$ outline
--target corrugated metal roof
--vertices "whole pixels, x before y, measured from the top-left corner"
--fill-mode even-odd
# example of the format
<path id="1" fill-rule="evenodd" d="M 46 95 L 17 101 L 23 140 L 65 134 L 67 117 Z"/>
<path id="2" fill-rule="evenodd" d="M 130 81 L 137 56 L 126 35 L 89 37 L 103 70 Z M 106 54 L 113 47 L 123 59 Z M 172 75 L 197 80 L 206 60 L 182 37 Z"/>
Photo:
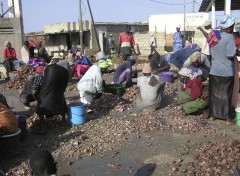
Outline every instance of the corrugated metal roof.
<path id="1" fill-rule="evenodd" d="M 215 10 L 218 11 L 224 11 L 224 8 L 225 0 L 215 0 Z M 208 7 L 209 3 L 210 5 L 211 0 L 203 0 L 199 9 L 199 12 L 205 12 Z M 240 10 L 240 0 L 231 0 L 231 10 Z M 208 11 L 208 12 L 211 11 L 211 7 Z"/>

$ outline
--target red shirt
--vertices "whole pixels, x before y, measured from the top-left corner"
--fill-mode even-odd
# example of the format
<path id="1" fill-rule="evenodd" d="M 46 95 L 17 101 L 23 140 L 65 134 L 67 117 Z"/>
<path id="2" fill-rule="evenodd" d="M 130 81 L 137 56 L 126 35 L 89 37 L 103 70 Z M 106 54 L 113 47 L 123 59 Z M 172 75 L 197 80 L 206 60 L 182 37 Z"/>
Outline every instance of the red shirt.
<path id="1" fill-rule="evenodd" d="M 200 98 L 202 91 L 203 85 L 201 81 L 199 79 L 195 78 L 193 79 L 188 81 L 185 85 L 186 86 L 182 85 L 181 86 L 181 90 L 183 90 L 187 88 L 190 88 L 191 89 L 191 93 L 190 96 L 194 99 Z"/>
<path id="2" fill-rule="evenodd" d="M 12 58 L 16 58 L 16 52 L 14 48 L 5 48 L 3 52 L 3 57 L 4 59 L 9 58 L 7 59 Z"/>
<path id="3" fill-rule="evenodd" d="M 135 41 L 132 34 L 130 34 L 123 32 L 124 33 L 120 33 L 119 36 L 119 42 L 122 48 L 123 47 L 133 47 L 135 45 Z"/>

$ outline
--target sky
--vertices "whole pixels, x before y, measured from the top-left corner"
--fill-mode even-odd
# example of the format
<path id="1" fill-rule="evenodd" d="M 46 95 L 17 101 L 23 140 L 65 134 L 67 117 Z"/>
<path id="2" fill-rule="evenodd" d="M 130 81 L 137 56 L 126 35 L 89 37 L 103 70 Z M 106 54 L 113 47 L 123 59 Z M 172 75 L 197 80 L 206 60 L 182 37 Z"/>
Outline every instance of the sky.
<path id="1" fill-rule="evenodd" d="M 160 14 L 184 13 L 184 0 L 89 0 L 93 16 L 95 22 L 147 22 L 150 16 Z M 79 20 L 79 0 L 22 0 L 23 21 L 25 33 L 43 31 L 44 25 L 49 24 L 61 23 L 70 22 L 74 22 Z M 195 0 L 194 5 L 193 4 L 193 0 L 185 0 L 185 12 L 187 13 L 198 12 L 201 2 L 201 0 Z M 87 2 L 87 0 L 82 0 L 82 20 L 91 20 Z M 3 12 L 7 11 L 7 0 L 1 0 L 3 4 Z M 240 18 L 240 11 L 234 11 L 233 16 Z M 217 18 L 222 18 L 224 12 L 219 12 L 221 13 L 217 13 Z"/>

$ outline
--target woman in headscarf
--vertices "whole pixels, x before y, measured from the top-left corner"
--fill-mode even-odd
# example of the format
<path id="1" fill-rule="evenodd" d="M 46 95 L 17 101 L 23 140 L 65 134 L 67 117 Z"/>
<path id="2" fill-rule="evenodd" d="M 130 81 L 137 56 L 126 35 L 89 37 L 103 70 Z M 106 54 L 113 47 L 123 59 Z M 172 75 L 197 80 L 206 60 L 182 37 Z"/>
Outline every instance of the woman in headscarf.
<path id="1" fill-rule="evenodd" d="M 44 124 L 46 125 L 44 119 L 44 115 L 52 116 L 55 115 L 61 115 L 62 117 L 62 123 L 66 123 L 65 115 L 67 111 L 67 109 L 64 92 L 65 92 L 68 83 L 69 77 L 69 73 L 67 69 L 57 64 L 55 64 L 59 61 L 55 58 L 51 63 L 51 65 L 49 65 L 44 69 L 43 73 L 44 75 L 42 79 L 42 83 L 43 84 L 39 85 L 40 89 L 39 93 L 36 99 L 37 99 L 37 107 L 36 112 L 39 116 L 40 120 L 40 129 L 39 133 L 46 133 L 46 126 L 44 126 Z"/>
<path id="2" fill-rule="evenodd" d="M 83 52 L 78 51 L 76 54 L 76 59 L 75 63 L 77 64 L 76 67 L 75 73 L 74 76 L 75 77 L 81 78 L 87 71 L 91 66 L 92 64 L 88 58 L 81 53 Z"/>
<path id="3" fill-rule="evenodd" d="M 136 100 L 136 106 L 138 110 L 148 111 L 154 111 L 159 107 L 162 100 L 165 82 L 158 76 L 153 74 L 152 73 L 151 65 L 147 64 L 143 67 L 142 73 L 143 71 L 143 76 L 138 77 L 137 81 L 137 85 L 139 89 L 139 93 Z"/>
<path id="4" fill-rule="evenodd" d="M 222 19 L 220 23 L 221 31 L 221 38 L 215 46 L 210 49 L 212 57 L 212 66 L 210 71 L 209 82 L 209 115 L 213 121 L 217 118 L 227 120 L 227 125 L 234 124 L 235 114 L 234 108 L 232 105 L 232 98 L 234 79 L 234 74 L 233 59 L 235 55 L 236 51 L 235 40 L 233 35 L 233 31 L 235 20 L 233 17 L 226 15 L 223 20 Z"/>
<path id="5" fill-rule="evenodd" d="M 181 107 L 186 114 L 189 114 L 199 112 L 208 106 L 208 95 L 204 95 L 204 97 L 202 97 L 203 84 L 202 83 L 202 71 L 200 71 L 193 73 L 192 72 L 190 69 L 186 68 L 182 68 L 179 72 L 180 78 L 180 80 L 182 83 L 180 90 L 181 89 L 177 96 L 177 101 L 178 101 L 177 105 L 181 105 Z"/>

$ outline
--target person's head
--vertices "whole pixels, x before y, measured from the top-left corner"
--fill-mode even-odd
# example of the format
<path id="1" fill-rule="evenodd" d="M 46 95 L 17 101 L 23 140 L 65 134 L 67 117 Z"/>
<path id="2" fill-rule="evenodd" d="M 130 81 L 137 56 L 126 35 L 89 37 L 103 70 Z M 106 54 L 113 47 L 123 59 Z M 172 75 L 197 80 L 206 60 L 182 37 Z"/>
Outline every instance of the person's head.
<path id="1" fill-rule="evenodd" d="M 212 21 L 210 20 L 206 20 L 208 21 L 205 21 L 203 25 L 205 29 L 211 29 L 212 27 Z"/>
<path id="2" fill-rule="evenodd" d="M 126 26 L 125 33 L 128 33 L 128 35 L 131 31 L 131 26 Z"/>
<path id="3" fill-rule="evenodd" d="M 180 30 L 181 26 L 179 25 L 177 26 L 176 27 L 176 31 L 179 32 L 180 32 Z"/>
<path id="4" fill-rule="evenodd" d="M 111 35 L 110 33 L 110 37 L 113 37 L 112 33 Z"/>
<path id="5" fill-rule="evenodd" d="M 62 58 L 59 53 L 54 53 L 53 57 L 52 58 L 50 63 L 53 64 L 57 63 L 58 61 L 62 59 Z"/>
<path id="6" fill-rule="evenodd" d="M 31 156 L 30 157 L 30 166 L 32 171 L 32 175 L 35 176 L 47 176 L 56 174 L 57 170 L 56 163 L 55 164 L 54 159 L 50 152 L 46 150 L 41 150 L 33 152 Z"/>
<path id="7" fill-rule="evenodd" d="M 9 41 L 5 41 L 4 44 L 7 48 L 11 48 L 11 43 Z"/>
<path id="8" fill-rule="evenodd" d="M 225 15 L 223 19 L 220 21 L 220 25 L 219 25 L 222 31 L 229 33 L 231 33 L 232 35 L 234 27 L 236 19 L 235 21 L 235 18 L 228 15 Z"/>
<path id="9" fill-rule="evenodd" d="M 192 66 L 196 67 L 200 67 L 201 61 L 201 53 L 198 51 L 194 52 L 190 57 L 190 61 Z"/>
<path id="10" fill-rule="evenodd" d="M 132 64 L 130 65 L 134 65 L 136 62 L 135 58 L 133 57 L 135 56 L 129 56 L 128 61 Z"/>
<path id="11" fill-rule="evenodd" d="M 101 60 L 99 59 L 105 58 L 105 53 L 103 51 L 99 51 L 96 55 L 96 60 Z"/>
<path id="12" fill-rule="evenodd" d="M 79 59 L 83 58 L 82 57 L 82 52 L 78 51 L 76 54 L 76 57 Z"/>
<path id="13" fill-rule="evenodd" d="M 193 78 L 193 75 L 191 70 L 187 68 L 183 68 L 178 72 L 180 77 L 180 81 L 183 83 L 187 83 L 189 80 Z"/>
<path id="14" fill-rule="evenodd" d="M 145 64 L 142 70 L 144 76 L 151 76 L 152 70 L 150 65 L 149 64 Z"/>
<path id="15" fill-rule="evenodd" d="M 23 45 L 27 47 L 28 49 L 29 45 L 29 41 L 24 41 Z"/>

